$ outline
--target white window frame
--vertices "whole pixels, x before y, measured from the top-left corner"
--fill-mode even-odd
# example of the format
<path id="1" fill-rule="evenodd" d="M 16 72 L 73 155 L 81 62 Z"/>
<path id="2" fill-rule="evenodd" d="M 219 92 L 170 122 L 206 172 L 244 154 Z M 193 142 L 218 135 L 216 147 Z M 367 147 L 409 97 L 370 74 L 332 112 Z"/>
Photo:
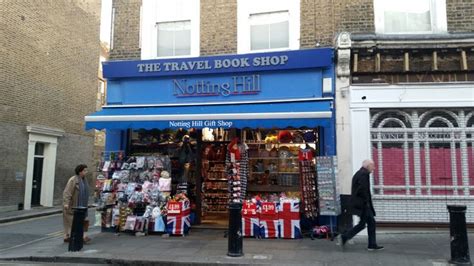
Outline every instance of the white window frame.
<path id="1" fill-rule="evenodd" d="M 237 49 L 239 54 L 248 53 L 256 53 L 276 51 L 296 50 L 300 48 L 300 0 L 261 0 L 257 1 L 247 0 L 237 0 L 237 7 Z M 289 17 L 289 47 L 285 48 L 266 49 L 256 50 L 251 50 L 251 42 L 250 38 L 251 34 L 250 27 L 250 15 L 256 14 L 277 12 L 281 12 L 283 11 L 288 11 Z"/>
<path id="2" fill-rule="evenodd" d="M 429 0 L 430 4 L 431 31 L 396 32 L 392 32 L 386 33 L 384 26 L 384 12 L 385 10 L 383 4 L 386 1 L 393 1 L 391 0 L 374 0 L 374 14 L 375 32 L 378 34 L 391 34 L 395 35 L 400 34 L 430 34 L 447 33 L 447 21 L 446 4 L 446 0 Z"/>
<path id="3" fill-rule="evenodd" d="M 190 0 L 185 9 L 179 6 L 178 5 L 179 1 L 155 0 L 142 0 L 142 14 L 140 31 L 141 37 L 141 60 L 152 59 L 177 58 L 194 57 L 198 57 L 200 53 L 200 0 Z M 158 23 L 181 21 L 185 21 L 187 20 L 191 21 L 190 55 L 158 57 L 158 32 L 157 27 Z M 159 7 L 161 12 L 158 14 Z"/>

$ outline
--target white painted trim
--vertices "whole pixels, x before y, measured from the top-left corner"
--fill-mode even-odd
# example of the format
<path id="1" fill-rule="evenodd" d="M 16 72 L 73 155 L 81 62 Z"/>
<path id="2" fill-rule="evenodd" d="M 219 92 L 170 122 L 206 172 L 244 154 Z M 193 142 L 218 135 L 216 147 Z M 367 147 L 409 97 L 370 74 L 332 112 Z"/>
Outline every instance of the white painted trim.
<path id="1" fill-rule="evenodd" d="M 141 104 L 119 105 L 105 105 L 101 108 L 120 108 L 141 107 L 168 107 L 177 106 L 175 107 L 184 106 L 195 106 L 218 105 L 244 104 L 267 103 L 280 103 L 293 102 L 316 101 L 331 101 L 335 99 L 332 97 L 326 97 L 322 98 L 306 98 L 286 99 L 264 100 L 241 101 L 219 102 L 212 102 L 190 103 L 180 103 L 158 104 Z"/>
<path id="2" fill-rule="evenodd" d="M 295 50 L 299 49 L 300 45 L 300 0 L 295 0 L 290 1 L 282 0 L 261 0 L 257 1 L 247 0 L 237 0 L 237 50 L 239 54 L 276 51 Z M 280 11 L 289 11 L 289 48 L 284 48 L 260 50 L 251 50 L 250 47 L 250 19 L 249 21 L 250 14 L 276 12 Z"/>
<path id="3" fill-rule="evenodd" d="M 412 85 L 378 85 L 350 86 L 351 99 L 350 108 L 405 108 L 458 107 L 474 107 L 474 84 L 470 83 L 454 85 L 452 84 L 446 85 L 442 84 Z M 361 98 L 365 95 L 365 99 Z"/>
<path id="4" fill-rule="evenodd" d="M 140 30 L 142 38 L 141 47 L 141 60 L 151 59 L 168 58 L 191 57 L 198 57 L 200 53 L 200 0 L 187 0 L 188 3 L 185 4 L 186 8 L 181 7 L 181 3 L 186 1 L 149 0 L 143 0 L 142 3 L 143 16 Z M 182 21 L 185 20 L 191 20 L 191 34 L 190 55 L 171 57 L 157 57 L 157 30 L 156 25 L 160 22 L 165 22 Z"/>
<path id="5" fill-rule="evenodd" d="M 181 120 L 231 120 L 269 119 L 284 119 L 307 118 L 332 118 L 332 112 L 328 111 L 322 111 L 320 112 L 280 112 L 258 113 L 238 113 L 216 114 L 187 114 L 153 115 L 127 115 L 105 116 L 85 116 L 85 122 L 97 122 L 142 121 L 158 121 Z"/>
<path id="6" fill-rule="evenodd" d="M 40 126 L 27 126 L 27 132 L 29 132 L 27 166 L 25 182 L 24 205 L 25 210 L 31 209 L 31 198 L 32 190 L 35 146 L 38 141 L 45 144 L 41 190 L 40 204 L 43 206 L 52 207 L 53 205 L 55 173 L 57 150 L 57 138 L 64 135 L 64 131 Z"/>
<path id="7" fill-rule="evenodd" d="M 64 135 L 65 131 L 61 129 L 47 127 L 36 125 L 30 125 L 26 127 L 28 133 L 33 133 L 35 134 L 49 136 L 60 137 Z"/>

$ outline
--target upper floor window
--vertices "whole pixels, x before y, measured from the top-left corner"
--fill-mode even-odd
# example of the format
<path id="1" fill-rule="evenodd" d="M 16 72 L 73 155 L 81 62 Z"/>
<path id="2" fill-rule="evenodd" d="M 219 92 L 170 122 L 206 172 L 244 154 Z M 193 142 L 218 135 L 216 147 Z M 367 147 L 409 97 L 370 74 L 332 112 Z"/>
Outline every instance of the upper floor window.
<path id="1" fill-rule="evenodd" d="M 255 1 L 247 0 L 238 0 L 238 53 L 273 51 L 295 49 L 299 49 L 300 23 L 300 1 L 266 0 Z"/>
<path id="2" fill-rule="evenodd" d="M 251 50 L 273 49 L 280 48 L 289 48 L 289 20 L 288 11 L 278 12 L 254 14 L 250 14 L 250 34 Z"/>
<path id="3" fill-rule="evenodd" d="M 150 59 L 174 57 L 182 57 L 199 56 L 199 28 L 200 0 L 176 0 L 172 1 L 162 0 L 143 0 L 142 4 L 141 33 L 141 54 L 142 59 Z"/>
<path id="4" fill-rule="evenodd" d="M 191 54 L 191 21 L 178 21 L 176 22 L 162 22 L 157 24 L 158 36 L 158 45 L 157 50 L 158 57 L 175 56 L 185 56 Z"/>
<path id="5" fill-rule="evenodd" d="M 391 0 L 374 0 L 375 29 L 377 33 L 384 34 L 415 34 L 438 33 L 447 32 L 446 4 L 446 0 L 399 0 L 395 1 Z"/>

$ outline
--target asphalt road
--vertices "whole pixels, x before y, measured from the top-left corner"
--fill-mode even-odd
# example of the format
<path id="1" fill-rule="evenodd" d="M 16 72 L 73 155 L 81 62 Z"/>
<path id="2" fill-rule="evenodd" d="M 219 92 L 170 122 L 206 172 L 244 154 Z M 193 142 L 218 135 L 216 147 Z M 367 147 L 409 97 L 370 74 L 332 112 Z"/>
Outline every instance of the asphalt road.
<path id="1" fill-rule="evenodd" d="M 9 250 L 19 248 L 23 246 L 41 241 L 46 239 L 55 238 L 59 241 L 63 241 L 63 230 L 62 213 L 49 216 L 41 217 L 1 224 L 0 225 L 0 253 L 3 253 Z M 94 215 L 89 215 L 90 223 L 92 226 L 94 223 Z"/>

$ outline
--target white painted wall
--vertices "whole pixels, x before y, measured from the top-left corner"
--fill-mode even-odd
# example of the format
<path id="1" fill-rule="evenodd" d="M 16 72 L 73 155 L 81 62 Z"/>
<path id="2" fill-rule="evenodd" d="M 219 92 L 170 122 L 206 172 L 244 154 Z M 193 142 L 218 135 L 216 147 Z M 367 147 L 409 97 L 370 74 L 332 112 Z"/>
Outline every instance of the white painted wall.
<path id="1" fill-rule="evenodd" d="M 350 123 L 352 136 L 350 140 L 351 144 L 352 169 L 354 173 L 360 166 L 362 160 L 371 157 L 370 126 L 370 108 L 400 109 L 405 108 L 431 108 L 435 107 L 444 108 L 455 107 L 474 108 L 474 84 L 438 84 L 382 85 L 350 86 L 350 110 L 351 118 Z M 399 196 L 395 198 L 388 196 L 374 196 L 374 202 L 378 221 L 403 222 L 448 222 L 446 206 L 450 204 L 462 204 L 468 206 L 468 212 L 466 216 L 468 222 L 474 222 L 474 200 L 468 197 L 464 199 L 435 199 L 408 197 Z M 341 186 L 350 187 L 351 177 L 341 176 Z M 341 142 L 338 135 L 338 146 Z M 339 104 L 336 108 L 343 108 Z M 338 156 L 340 151 L 338 147 Z"/>

